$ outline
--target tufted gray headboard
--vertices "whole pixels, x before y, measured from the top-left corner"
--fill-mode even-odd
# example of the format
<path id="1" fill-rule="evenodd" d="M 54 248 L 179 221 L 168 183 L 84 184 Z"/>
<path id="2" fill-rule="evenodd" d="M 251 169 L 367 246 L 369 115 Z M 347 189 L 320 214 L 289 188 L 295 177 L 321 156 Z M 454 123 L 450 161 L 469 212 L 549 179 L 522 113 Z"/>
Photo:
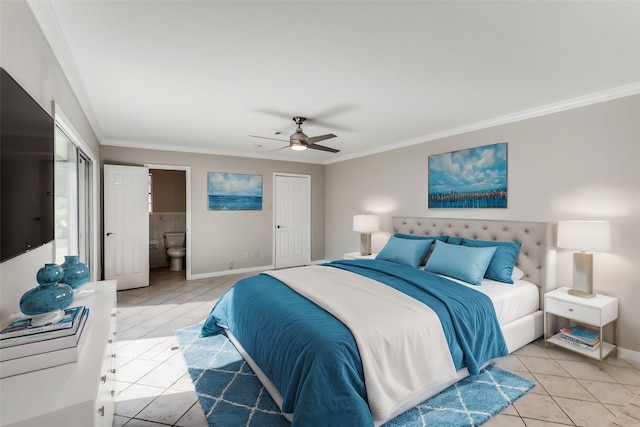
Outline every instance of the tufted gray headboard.
<path id="1" fill-rule="evenodd" d="M 482 240 L 511 241 L 520 242 L 521 248 L 516 264 L 525 274 L 524 279 L 538 285 L 541 289 L 541 308 L 543 294 L 555 288 L 555 253 L 551 230 L 551 224 L 543 222 L 467 219 L 454 219 L 419 217 L 392 217 L 392 223 L 393 233 L 420 235 L 445 235 Z"/>

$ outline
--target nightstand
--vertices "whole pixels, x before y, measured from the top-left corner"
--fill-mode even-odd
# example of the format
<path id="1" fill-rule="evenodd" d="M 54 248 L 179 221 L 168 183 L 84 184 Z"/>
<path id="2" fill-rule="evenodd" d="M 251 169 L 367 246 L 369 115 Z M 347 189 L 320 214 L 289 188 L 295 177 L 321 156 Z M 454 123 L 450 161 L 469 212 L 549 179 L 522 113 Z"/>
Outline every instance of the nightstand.
<path id="1" fill-rule="evenodd" d="M 603 359 L 613 352 L 617 353 L 617 341 L 618 299 L 613 297 L 598 295 L 592 298 L 587 298 L 571 295 L 567 291 L 571 288 L 563 287 L 544 294 L 544 333 L 545 347 L 550 343 L 600 361 L 600 369 L 602 369 Z M 593 349 L 585 348 L 563 341 L 559 332 L 549 338 L 548 333 L 548 315 L 565 318 L 576 323 L 599 330 L 600 344 L 598 348 Z M 614 334 L 614 342 L 610 343 L 603 340 L 603 328 L 613 322 Z"/>
<path id="2" fill-rule="evenodd" d="M 359 259 L 374 259 L 377 255 L 377 253 L 373 253 L 370 255 L 361 255 L 361 252 L 351 252 L 349 253 L 344 253 L 344 254 L 343 258 L 352 260 Z"/>

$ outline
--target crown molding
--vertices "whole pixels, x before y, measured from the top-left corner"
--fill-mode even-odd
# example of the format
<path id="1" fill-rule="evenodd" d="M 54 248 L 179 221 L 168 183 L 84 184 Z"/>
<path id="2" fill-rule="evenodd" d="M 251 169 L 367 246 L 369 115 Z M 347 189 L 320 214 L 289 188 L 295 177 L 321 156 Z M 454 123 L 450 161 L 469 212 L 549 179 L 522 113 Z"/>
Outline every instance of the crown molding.
<path id="1" fill-rule="evenodd" d="M 328 160 L 324 164 L 330 164 L 385 152 L 397 149 L 433 141 L 470 132 L 516 122 L 578 108 L 625 97 L 640 94 L 640 81 L 631 84 L 570 99 L 494 118 L 418 137 L 369 150 Z"/>

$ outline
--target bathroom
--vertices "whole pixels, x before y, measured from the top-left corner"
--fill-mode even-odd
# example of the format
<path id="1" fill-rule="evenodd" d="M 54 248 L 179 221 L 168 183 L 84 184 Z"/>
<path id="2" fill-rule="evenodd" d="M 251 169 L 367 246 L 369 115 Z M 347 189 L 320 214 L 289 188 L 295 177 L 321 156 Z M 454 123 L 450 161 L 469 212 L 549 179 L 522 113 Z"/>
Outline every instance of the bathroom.
<path id="1" fill-rule="evenodd" d="M 186 175 L 184 170 L 149 169 L 150 196 L 149 205 L 149 266 L 152 273 L 164 272 L 186 276 L 185 267 L 186 242 L 185 238 L 186 226 Z M 169 239 L 169 246 L 173 247 L 168 252 L 166 235 Z M 150 275 L 151 279 L 155 275 Z"/>

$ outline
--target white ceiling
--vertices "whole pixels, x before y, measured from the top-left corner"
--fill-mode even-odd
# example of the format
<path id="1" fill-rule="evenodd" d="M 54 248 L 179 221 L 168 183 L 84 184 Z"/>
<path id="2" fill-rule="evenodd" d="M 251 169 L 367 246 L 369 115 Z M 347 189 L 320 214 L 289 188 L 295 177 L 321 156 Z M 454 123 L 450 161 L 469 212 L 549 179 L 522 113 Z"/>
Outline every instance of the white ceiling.
<path id="1" fill-rule="evenodd" d="M 155 1 L 93 1 L 31 0 L 30 4 L 102 144 L 291 160 L 325 164 L 487 126 L 640 92 L 640 1 L 562 2 L 459 2 L 387 2 Z M 270 153 L 288 143 L 248 137 L 252 135 L 286 139 L 295 129 L 294 114 L 310 118 L 302 128 L 309 137 L 334 132 L 338 137 L 320 143 L 342 150 L 337 155 L 311 149 L 301 152 L 285 149 Z"/>

